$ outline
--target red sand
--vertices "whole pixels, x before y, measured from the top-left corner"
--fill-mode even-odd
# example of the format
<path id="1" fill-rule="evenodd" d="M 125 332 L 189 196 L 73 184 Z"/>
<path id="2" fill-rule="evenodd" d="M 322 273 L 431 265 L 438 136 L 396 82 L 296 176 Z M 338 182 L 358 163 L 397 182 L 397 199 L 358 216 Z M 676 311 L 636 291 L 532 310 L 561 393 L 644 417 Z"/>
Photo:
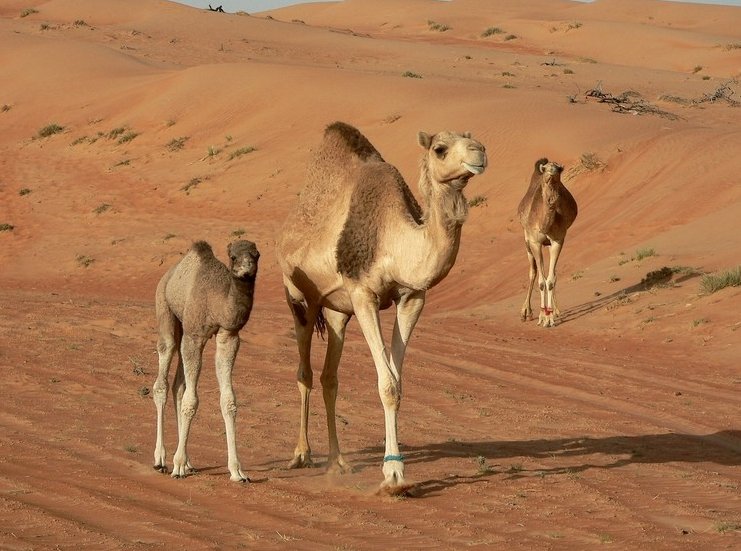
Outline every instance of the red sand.
<path id="1" fill-rule="evenodd" d="M 665 97 L 700 100 L 741 75 L 741 9 L 636 0 L 493 2 L 486 0 L 361 0 L 298 6 L 256 16 L 219 14 L 158 0 L 55 0 L 29 3 L 12 0 L 0 5 L 0 223 L 15 226 L 0 233 L 0 363 L 6 376 L 0 396 L 0 547 L 4 549 L 236 549 L 591 549 L 607 543 L 621 549 L 732 549 L 741 546 L 741 465 L 739 287 L 702 295 L 699 274 L 737 267 L 741 248 L 741 188 L 738 184 L 741 110 L 727 101 L 680 103 Z M 357 472 L 334 479 L 321 469 L 327 449 L 321 391 L 314 392 L 309 429 L 319 469 L 286 471 L 298 431 L 297 355 L 274 252 L 275 235 L 302 184 L 305 165 L 326 124 L 338 119 L 354 124 L 401 170 L 416 193 L 417 131 L 469 130 L 488 147 L 490 168 L 467 188 L 468 198 L 486 198 L 469 212 L 457 265 L 430 294 L 406 360 L 399 435 L 416 498 L 397 499 L 373 495 L 381 478 L 383 419 L 370 355 L 355 323 L 351 324 L 340 374 L 339 441 Z M 210 368 L 201 377 L 201 404 L 190 441 L 190 456 L 199 473 L 176 481 L 151 469 L 156 411 L 148 395 L 156 370 L 153 294 L 158 279 L 194 239 L 207 239 L 223 259 L 226 244 L 240 231 L 260 245 L 262 258 L 255 306 L 233 376 L 241 407 L 236 425 L 242 464 L 255 483 L 245 486 L 229 482 L 217 386 Z M 558 264 L 562 324 L 548 331 L 518 320 L 528 271 L 515 210 L 535 160 L 544 155 L 565 165 L 566 183 L 581 207 Z M 634 90 L 649 104 L 676 116 L 620 114 L 583 94 L 595 86 L 615 95 Z M 647 273 L 665 266 L 677 269 L 671 285 L 645 290 L 638 285 Z M 172 454 L 176 436 L 169 402 L 166 437 Z M 588 171 L 580 162 L 592 153 L 604 166 Z M 55 122 L 63 131 L 42 139 L 38 131 Z M 323 343 L 314 345 L 317 382 Z M 649 248 L 657 254 L 637 261 L 637 251 Z M 431 30 L 430 21 L 449 26 L 447 31 Z M 229 158 L 244 146 L 256 151 Z M 505 32 L 483 37 L 490 26 Z"/>

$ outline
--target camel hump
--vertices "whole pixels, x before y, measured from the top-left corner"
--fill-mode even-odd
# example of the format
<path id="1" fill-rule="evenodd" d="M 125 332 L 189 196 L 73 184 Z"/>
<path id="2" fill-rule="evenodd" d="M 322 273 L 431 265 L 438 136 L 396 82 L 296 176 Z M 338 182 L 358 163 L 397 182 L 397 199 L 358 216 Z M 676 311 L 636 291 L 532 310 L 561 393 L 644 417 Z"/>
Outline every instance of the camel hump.
<path id="1" fill-rule="evenodd" d="M 191 250 L 196 253 L 199 257 L 206 258 L 212 257 L 214 256 L 212 248 L 208 242 L 200 240 L 193 243 Z"/>
<path id="2" fill-rule="evenodd" d="M 375 160 L 383 162 L 383 159 L 378 151 L 362 133 L 354 127 L 344 122 L 337 121 L 327 126 L 325 130 L 324 137 L 325 143 L 329 143 L 334 142 L 335 146 L 340 146 L 348 152 L 358 156 L 362 161 L 371 160 Z"/>

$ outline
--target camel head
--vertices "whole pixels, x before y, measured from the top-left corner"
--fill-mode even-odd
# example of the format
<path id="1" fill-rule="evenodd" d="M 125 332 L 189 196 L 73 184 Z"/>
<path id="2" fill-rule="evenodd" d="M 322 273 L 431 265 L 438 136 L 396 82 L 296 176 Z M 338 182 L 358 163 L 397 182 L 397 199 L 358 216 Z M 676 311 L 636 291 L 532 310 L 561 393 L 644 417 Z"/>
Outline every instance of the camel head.
<path id="1" fill-rule="evenodd" d="M 538 172 L 543 175 L 543 183 L 556 184 L 560 182 L 561 174 L 563 170 L 563 166 L 554 162 L 549 162 L 546 158 L 539 160 L 536 164 L 536 168 Z"/>
<path id="2" fill-rule="evenodd" d="M 258 267 L 258 261 L 260 254 L 254 242 L 243 240 L 239 240 L 229 244 L 227 250 L 230 262 L 229 267 L 230 271 L 235 278 L 242 279 L 255 279 Z"/>
<path id="3" fill-rule="evenodd" d="M 472 138 L 469 132 L 460 134 L 447 131 L 443 131 L 434 135 L 430 135 L 424 132 L 418 132 L 418 142 L 425 152 L 422 162 L 432 180 L 439 183 L 456 183 L 457 189 L 462 189 L 472 176 L 483 173 L 487 165 L 487 158 L 484 145 Z"/>

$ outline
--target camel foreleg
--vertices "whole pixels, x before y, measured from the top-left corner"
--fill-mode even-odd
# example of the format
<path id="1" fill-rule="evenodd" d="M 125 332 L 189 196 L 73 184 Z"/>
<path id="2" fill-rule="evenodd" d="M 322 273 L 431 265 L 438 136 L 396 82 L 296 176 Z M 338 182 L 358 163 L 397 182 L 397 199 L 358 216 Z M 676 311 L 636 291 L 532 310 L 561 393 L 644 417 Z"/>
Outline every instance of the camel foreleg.
<path id="1" fill-rule="evenodd" d="M 230 472 L 230 480 L 238 482 L 249 482 L 248 478 L 242 471 L 236 447 L 236 423 L 237 405 L 232 382 L 232 373 L 235 360 L 240 344 L 238 333 L 227 332 L 222 329 L 216 334 L 216 353 L 215 357 L 216 373 L 220 389 L 220 407 L 225 424 L 228 458 L 228 468 Z"/>
<path id="2" fill-rule="evenodd" d="M 379 395 L 384 409 L 385 427 L 385 451 L 382 470 L 385 478 L 381 485 L 381 490 L 393 494 L 405 492 L 409 487 L 404 478 L 404 463 L 398 447 L 397 426 L 397 420 L 401 397 L 401 378 L 396 366 L 390 359 L 381 332 L 377 298 L 370 291 L 359 288 L 350 293 L 354 311 L 371 352 L 377 372 Z"/>

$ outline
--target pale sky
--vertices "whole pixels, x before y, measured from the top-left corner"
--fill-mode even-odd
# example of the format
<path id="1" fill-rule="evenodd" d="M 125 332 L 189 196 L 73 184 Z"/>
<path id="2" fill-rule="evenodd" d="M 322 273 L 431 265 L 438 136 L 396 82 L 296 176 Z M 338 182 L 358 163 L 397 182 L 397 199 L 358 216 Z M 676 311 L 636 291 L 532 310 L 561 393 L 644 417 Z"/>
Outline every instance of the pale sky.
<path id="1" fill-rule="evenodd" d="M 209 4 L 213 7 L 222 6 L 225 11 L 232 13 L 239 11 L 243 11 L 251 13 L 274 9 L 294 4 L 314 2 L 319 0 L 171 0 L 183 4 L 206 9 Z M 684 1 L 690 3 L 721 4 L 741 7 L 741 0 L 667 0 L 670 1 Z M 593 0 L 577 0 L 589 2 Z M 323 1 L 337 1 L 335 0 L 320 0 Z"/>

